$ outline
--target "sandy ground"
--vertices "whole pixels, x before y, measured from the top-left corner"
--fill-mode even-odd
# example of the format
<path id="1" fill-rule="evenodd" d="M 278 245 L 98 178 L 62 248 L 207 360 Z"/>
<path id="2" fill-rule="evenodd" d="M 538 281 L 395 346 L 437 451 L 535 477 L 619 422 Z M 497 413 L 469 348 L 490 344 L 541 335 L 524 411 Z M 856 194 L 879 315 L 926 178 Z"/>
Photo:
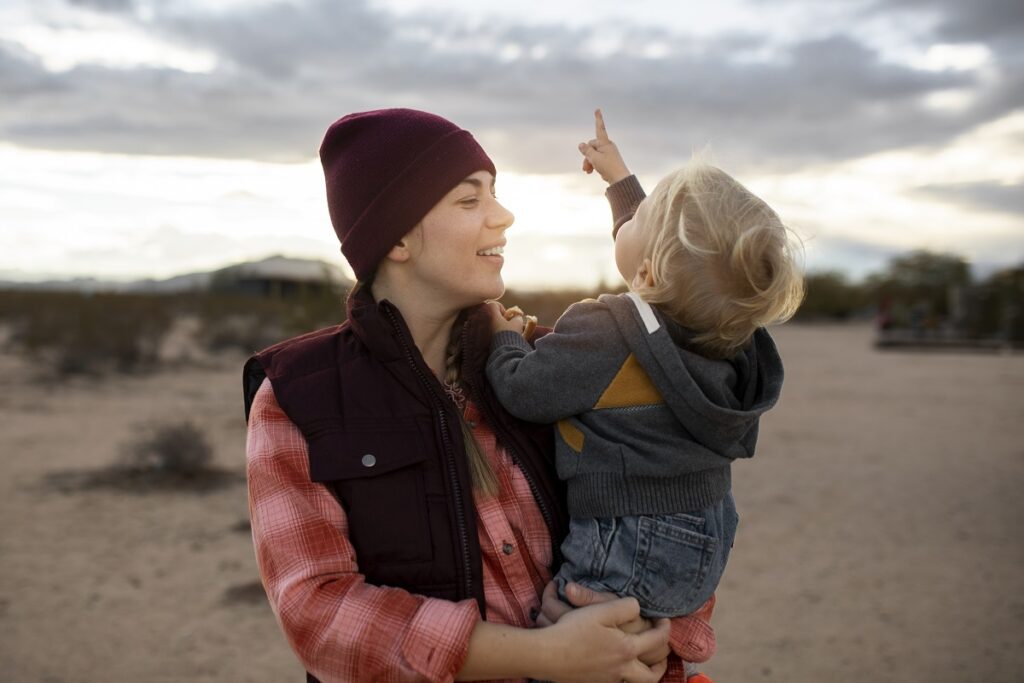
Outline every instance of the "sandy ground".
<path id="1" fill-rule="evenodd" d="M 789 372 L 782 404 L 764 420 L 758 456 L 733 468 L 742 522 L 732 560 L 718 595 L 719 653 L 706 669 L 718 682 L 781 681 L 1016 682 L 1024 679 L 1024 401 L 1024 356 L 874 352 L 867 326 L 787 327 L 776 332 Z M 106 466 L 133 435 L 132 425 L 192 417 L 212 437 L 218 464 L 241 472 L 245 455 L 238 359 L 211 367 L 185 367 L 156 375 L 47 385 L 31 381 L 32 369 L 10 355 L 0 357 L 0 521 L 0 679 L 7 681 L 299 681 L 303 678 L 266 605 L 251 588 L 257 576 L 247 528 L 244 484 L 206 493 L 61 492 L 46 482 L 49 472 Z"/>

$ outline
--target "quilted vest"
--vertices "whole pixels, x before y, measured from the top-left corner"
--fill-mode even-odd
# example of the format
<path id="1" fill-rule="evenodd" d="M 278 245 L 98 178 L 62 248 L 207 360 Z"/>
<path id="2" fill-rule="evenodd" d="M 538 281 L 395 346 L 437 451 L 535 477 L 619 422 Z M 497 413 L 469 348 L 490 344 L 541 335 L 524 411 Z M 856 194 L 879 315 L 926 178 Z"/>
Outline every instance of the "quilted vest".
<path id="1" fill-rule="evenodd" d="M 476 598 L 482 617 L 485 613 L 481 558 L 471 480 L 457 410 L 423 360 L 398 309 L 386 301 L 375 302 L 367 288 L 356 288 L 348 299 L 348 319 L 344 324 L 303 335 L 271 346 L 250 358 L 242 372 L 247 414 L 262 380 L 269 377 L 278 404 L 307 440 L 311 479 L 328 487 L 343 506 L 361 572 L 371 584 L 400 587 L 417 594 L 450 600 Z M 481 306 L 463 311 L 461 381 L 470 398 L 528 480 L 550 531 L 556 567 L 560 559 L 559 546 L 568 529 L 564 485 L 555 477 L 551 427 L 523 422 L 506 413 L 490 390 L 484 372 L 490 345 L 490 324 L 486 309 Z"/>

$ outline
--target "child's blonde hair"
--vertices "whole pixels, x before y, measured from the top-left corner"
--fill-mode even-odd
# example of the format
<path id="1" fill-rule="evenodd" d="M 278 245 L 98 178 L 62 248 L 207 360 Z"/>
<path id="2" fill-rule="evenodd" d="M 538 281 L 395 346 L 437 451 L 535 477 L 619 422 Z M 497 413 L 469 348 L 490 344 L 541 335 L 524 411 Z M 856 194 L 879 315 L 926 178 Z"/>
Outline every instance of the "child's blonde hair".
<path id="1" fill-rule="evenodd" d="M 733 178 L 716 167 L 697 159 L 665 177 L 646 200 L 640 228 L 645 243 L 643 257 L 649 260 L 653 285 L 642 282 L 634 287 L 638 295 L 695 333 L 694 344 L 703 354 L 717 358 L 730 357 L 746 345 L 758 327 L 786 321 L 795 313 L 803 297 L 803 277 L 796 259 L 799 247 L 772 208 Z"/>

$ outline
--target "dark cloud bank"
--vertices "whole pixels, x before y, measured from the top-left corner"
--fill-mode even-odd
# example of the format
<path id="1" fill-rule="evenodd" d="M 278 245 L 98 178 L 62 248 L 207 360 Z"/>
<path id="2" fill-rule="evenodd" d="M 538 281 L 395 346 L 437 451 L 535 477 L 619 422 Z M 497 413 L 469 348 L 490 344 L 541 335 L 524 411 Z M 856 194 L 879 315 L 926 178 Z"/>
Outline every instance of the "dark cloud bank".
<path id="1" fill-rule="evenodd" d="M 311 0 L 201 15 L 161 11 L 146 19 L 138 18 L 130 0 L 74 0 L 72 4 L 131 17 L 147 30 L 179 45 L 212 52 L 219 58 L 216 70 L 201 74 L 157 68 L 115 69 L 84 65 L 63 73 L 48 73 L 34 57 L 0 41 L 1 137 L 24 146 L 288 161 L 312 159 L 324 129 L 335 118 L 349 111 L 388 106 L 409 106 L 434 110 L 473 130 L 505 168 L 534 172 L 561 172 L 577 167 L 575 142 L 587 135 L 591 108 L 601 105 L 634 167 L 655 172 L 708 143 L 733 166 L 783 169 L 810 162 L 848 158 L 895 147 L 943 145 L 954 136 L 1024 105 L 1024 79 L 1019 46 L 1024 35 L 1021 3 L 996 0 L 969 3 L 904 0 L 871 6 L 864 11 L 942 11 L 935 40 L 985 42 L 995 54 L 998 80 L 989 84 L 970 72 L 923 72 L 886 62 L 851 33 L 797 42 L 771 62 L 736 58 L 764 45 L 757 33 L 724 35 L 702 44 L 650 27 L 569 28 L 493 23 L 472 27 L 458 17 L 433 13 L 397 18 L 363 3 Z M 957 113 L 937 111 L 922 104 L 928 94 L 956 88 L 976 92 L 975 104 Z M 625 47 L 603 58 L 588 54 L 580 45 L 617 37 Z M 655 59 L 642 56 L 642 47 L 656 43 L 669 45 L 668 55 Z"/>

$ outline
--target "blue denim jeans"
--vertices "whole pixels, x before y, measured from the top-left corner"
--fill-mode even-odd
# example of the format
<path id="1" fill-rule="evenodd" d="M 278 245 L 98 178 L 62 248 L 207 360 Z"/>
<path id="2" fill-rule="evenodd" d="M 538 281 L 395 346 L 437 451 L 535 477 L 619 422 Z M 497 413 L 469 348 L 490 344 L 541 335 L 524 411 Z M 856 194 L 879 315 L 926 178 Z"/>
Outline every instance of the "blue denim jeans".
<path id="1" fill-rule="evenodd" d="M 555 577 L 560 595 L 565 601 L 564 587 L 567 582 L 573 581 L 594 590 L 634 597 L 639 601 L 642 615 L 649 618 L 681 616 L 696 611 L 714 593 L 724 570 L 736 533 L 738 519 L 733 498 L 730 492 L 722 501 L 703 510 L 681 513 L 610 518 L 571 519 L 569 534 L 562 545 L 563 563 Z"/>

